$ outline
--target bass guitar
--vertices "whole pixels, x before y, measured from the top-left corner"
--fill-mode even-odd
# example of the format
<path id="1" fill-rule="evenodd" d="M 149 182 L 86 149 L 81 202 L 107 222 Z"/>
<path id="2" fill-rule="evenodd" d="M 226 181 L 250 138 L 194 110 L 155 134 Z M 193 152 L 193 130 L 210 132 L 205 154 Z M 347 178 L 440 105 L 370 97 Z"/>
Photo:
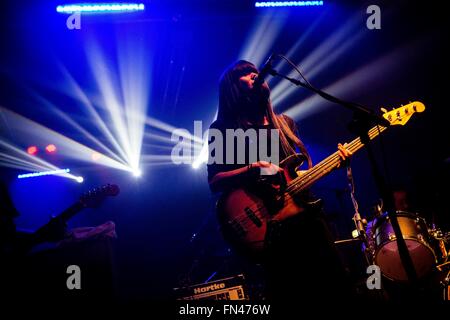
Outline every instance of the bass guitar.
<path id="1" fill-rule="evenodd" d="M 341 162 L 338 152 L 335 152 L 311 168 L 298 175 L 293 165 L 298 167 L 302 164 L 297 161 L 298 156 L 294 155 L 285 159 L 280 163 L 286 183 L 284 188 L 272 195 L 262 194 L 248 188 L 237 188 L 223 194 L 217 202 L 217 210 L 218 218 L 224 237 L 236 248 L 244 250 L 249 253 L 258 254 L 263 251 L 267 228 L 267 221 L 273 219 L 282 221 L 287 218 L 301 213 L 305 206 L 300 204 L 296 199 L 299 194 L 310 188 L 313 184 L 339 166 Z M 413 114 L 417 112 L 423 112 L 425 108 L 424 104 L 416 101 L 390 111 L 382 109 L 384 118 L 389 121 L 390 125 L 405 125 Z M 364 142 L 359 137 L 347 144 L 347 149 L 354 154 L 364 146 Z M 369 130 L 367 136 L 371 141 L 388 128 L 378 125 Z"/>

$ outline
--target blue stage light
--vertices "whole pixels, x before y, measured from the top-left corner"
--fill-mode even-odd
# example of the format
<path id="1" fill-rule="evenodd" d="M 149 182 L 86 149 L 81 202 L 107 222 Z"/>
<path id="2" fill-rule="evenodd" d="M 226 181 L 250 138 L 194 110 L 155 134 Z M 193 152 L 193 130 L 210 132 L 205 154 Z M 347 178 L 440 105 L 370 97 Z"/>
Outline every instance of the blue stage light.
<path id="1" fill-rule="evenodd" d="M 142 175 L 142 171 L 139 169 L 134 169 L 132 172 L 133 176 L 136 177 L 140 177 Z"/>
<path id="2" fill-rule="evenodd" d="M 262 2 L 255 2 L 255 7 L 263 7 L 261 8 L 268 7 L 293 7 L 314 6 L 323 6 L 323 1 L 266 1 Z"/>
<path id="3" fill-rule="evenodd" d="M 18 177 L 19 179 L 35 177 L 47 175 L 55 175 L 59 174 L 68 173 L 70 172 L 70 169 L 60 169 L 58 170 L 54 170 L 48 171 L 38 172 L 23 174 L 18 175 Z"/>
<path id="4" fill-rule="evenodd" d="M 115 13 L 124 12 L 139 11 L 143 11 L 145 8 L 144 4 L 140 3 L 141 4 L 135 3 L 93 3 L 89 4 L 85 3 L 86 4 L 78 4 L 58 5 L 55 10 L 60 13 L 72 13 L 76 12 L 85 13 Z"/>

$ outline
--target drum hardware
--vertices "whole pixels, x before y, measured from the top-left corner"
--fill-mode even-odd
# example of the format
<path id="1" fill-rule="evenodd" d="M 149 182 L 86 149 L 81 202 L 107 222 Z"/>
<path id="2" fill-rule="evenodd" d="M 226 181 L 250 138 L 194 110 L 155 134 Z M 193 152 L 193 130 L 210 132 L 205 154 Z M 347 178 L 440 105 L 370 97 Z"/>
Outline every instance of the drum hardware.
<path id="1" fill-rule="evenodd" d="M 407 244 L 408 249 L 419 278 L 423 278 L 431 272 L 436 269 L 440 271 L 445 267 L 450 267 L 450 262 L 448 262 L 448 251 L 446 247 L 449 237 L 449 233 L 444 234 L 438 227 L 428 228 L 425 219 L 421 218 L 418 214 L 402 211 L 397 211 L 396 216 L 401 229 L 403 238 Z M 388 215 L 386 213 L 367 223 L 366 230 L 368 242 L 367 246 L 363 247 L 368 254 L 374 264 L 377 264 L 385 277 L 393 281 L 406 282 L 408 279 L 401 262 L 396 243 L 396 238 L 391 225 Z"/>
<path id="2" fill-rule="evenodd" d="M 447 272 L 447 273 L 444 279 L 439 282 L 440 285 L 442 290 L 442 297 L 444 301 L 450 301 L 450 261 L 447 261 L 448 257 L 448 253 L 444 258 L 444 254 L 443 256 L 444 262 L 436 266 L 436 269 L 440 272 Z M 446 233 L 444 236 L 438 229 L 438 235 L 442 235 L 442 237 L 439 237 L 439 246 L 443 245 L 443 247 L 444 251 L 440 251 L 443 252 L 447 253 L 448 251 L 445 246 L 446 243 L 448 243 L 448 237 L 450 233 Z M 436 229 L 432 229 L 433 232 Z"/>
<path id="3" fill-rule="evenodd" d="M 371 265 L 373 261 L 371 255 L 371 251 L 370 242 L 368 236 L 366 232 L 367 220 L 361 217 L 361 215 L 359 212 L 359 206 L 355 194 L 355 189 L 353 177 L 351 167 L 349 163 L 347 165 L 347 179 L 350 192 L 350 195 L 354 209 L 354 215 L 352 221 L 354 222 L 355 228 L 352 232 L 352 238 L 350 239 L 339 240 L 334 242 L 336 244 L 340 244 L 349 243 L 357 241 L 361 241 L 364 249 L 364 254 L 366 261 L 367 266 Z M 377 206 L 377 208 L 382 208 Z"/>
<path id="4" fill-rule="evenodd" d="M 436 245 L 436 251 L 440 253 L 440 262 L 446 262 L 448 258 L 448 251 L 446 247 L 446 245 L 449 241 L 448 242 L 449 237 L 449 233 L 444 234 L 440 229 L 433 225 L 433 227 L 428 231 L 431 237 L 437 242 Z"/>
<path id="5" fill-rule="evenodd" d="M 450 270 L 449 270 L 446 276 L 440 283 L 441 286 L 443 291 L 443 295 L 442 297 L 444 301 L 450 301 Z M 448 262 L 438 267 L 438 269 L 444 265 L 450 266 L 450 262 Z"/>
<path id="6" fill-rule="evenodd" d="M 418 277 L 421 278 L 431 272 L 438 261 L 434 250 L 431 241 L 425 221 L 416 214 L 402 211 L 397 211 L 396 216 L 404 239 L 406 244 Z M 407 275 L 403 267 L 398 250 L 396 239 L 389 217 L 386 214 L 378 219 L 372 224 L 372 229 L 368 231 L 372 234 L 374 263 L 379 266 L 384 276 L 391 280 L 404 282 L 408 280 Z"/>
<path id="7" fill-rule="evenodd" d="M 383 199 L 382 199 L 377 200 L 379 201 L 372 210 L 373 211 L 373 215 L 377 218 L 383 215 L 384 213 L 383 208 L 384 206 Z"/>
<path id="8" fill-rule="evenodd" d="M 443 270 L 444 272 L 445 268 L 450 268 L 450 261 L 448 262 L 446 262 L 436 266 L 436 268 L 437 270 L 442 272 Z"/>
<path id="9" fill-rule="evenodd" d="M 377 211 L 376 218 L 370 223 L 361 218 L 354 190 L 354 184 L 350 165 L 347 168 L 347 176 L 351 199 L 354 207 L 354 212 L 353 221 L 355 225 L 355 229 L 352 233 L 353 239 L 335 241 L 335 244 L 341 244 L 356 241 L 361 241 L 364 251 L 367 265 L 374 264 L 378 265 L 383 275 L 388 279 L 394 281 L 407 282 L 412 280 L 406 271 L 402 255 L 398 247 L 398 240 L 389 213 L 382 213 L 382 204 L 376 207 Z M 412 266 L 417 279 L 422 278 L 430 273 L 440 261 L 444 261 L 449 257 L 445 246 L 443 233 L 438 229 L 429 230 L 425 220 L 417 214 L 404 211 L 396 211 L 392 219 L 397 222 L 400 235 L 406 246 L 407 254 L 411 259 Z M 433 240 L 439 243 L 439 251 L 436 250 L 436 246 Z M 438 251 L 442 254 L 437 255 Z"/>

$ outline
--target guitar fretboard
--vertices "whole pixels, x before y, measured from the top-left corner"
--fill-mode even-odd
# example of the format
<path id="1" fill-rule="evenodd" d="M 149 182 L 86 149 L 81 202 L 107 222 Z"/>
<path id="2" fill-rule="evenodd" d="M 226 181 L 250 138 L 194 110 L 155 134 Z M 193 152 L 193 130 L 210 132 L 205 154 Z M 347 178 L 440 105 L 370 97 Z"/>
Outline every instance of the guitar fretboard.
<path id="1" fill-rule="evenodd" d="M 57 216 L 57 218 L 58 218 L 64 221 L 68 221 L 71 218 L 81 210 L 85 207 L 81 201 L 78 201 L 72 205 Z"/>
<path id="2" fill-rule="evenodd" d="M 312 168 L 306 171 L 300 176 L 291 181 L 285 190 L 290 194 L 294 195 L 308 188 L 321 178 L 330 173 L 333 169 L 337 168 L 341 161 L 338 151 L 337 151 L 331 155 L 323 160 Z M 355 153 L 364 146 L 364 143 L 362 142 L 360 136 L 349 143 L 346 147 L 350 152 Z M 371 140 L 375 138 L 382 132 L 387 129 L 386 127 L 380 126 L 376 126 L 369 130 L 368 134 L 368 138 Z"/>

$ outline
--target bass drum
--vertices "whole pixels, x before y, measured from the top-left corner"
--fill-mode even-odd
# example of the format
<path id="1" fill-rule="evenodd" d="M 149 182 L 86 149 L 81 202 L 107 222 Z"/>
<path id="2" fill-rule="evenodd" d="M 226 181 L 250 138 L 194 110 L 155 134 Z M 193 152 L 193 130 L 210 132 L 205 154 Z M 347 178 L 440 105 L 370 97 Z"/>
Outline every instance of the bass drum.
<path id="1" fill-rule="evenodd" d="M 371 224 L 371 229 L 369 233 L 372 250 L 374 263 L 379 266 L 384 276 L 392 280 L 404 282 L 409 281 L 405 271 L 399 253 L 395 233 L 388 215 L 384 214 Z M 435 266 L 437 261 L 435 253 L 430 242 L 430 238 L 425 220 L 416 214 L 397 210 L 396 215 L 400 228 L 418 277 L 421 278 L 430 273 Z"/>

